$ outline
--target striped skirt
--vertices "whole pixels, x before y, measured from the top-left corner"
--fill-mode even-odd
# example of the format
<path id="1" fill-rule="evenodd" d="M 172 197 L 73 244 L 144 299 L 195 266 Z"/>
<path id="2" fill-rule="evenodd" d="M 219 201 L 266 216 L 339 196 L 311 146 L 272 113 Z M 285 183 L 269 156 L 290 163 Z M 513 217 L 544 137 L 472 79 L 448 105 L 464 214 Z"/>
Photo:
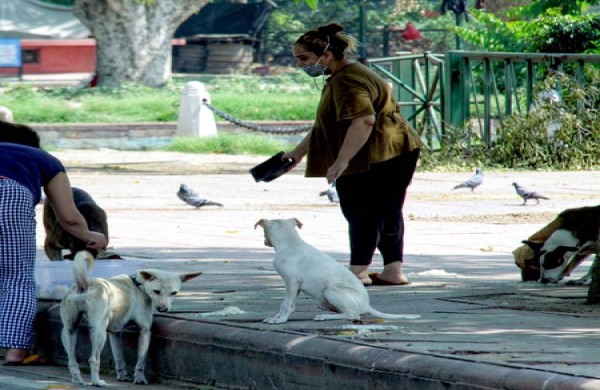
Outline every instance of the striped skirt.
<path id="1" fill-rule="evenodd" d="M 35 259 L 36 253 L 36 226 L 35 213 L 32 194 L 23 186 L 17 182 L 9 179 L 0 179 L 0 348 L 30 349 L 33 341 L 34 323 L 36 312 Z"/>

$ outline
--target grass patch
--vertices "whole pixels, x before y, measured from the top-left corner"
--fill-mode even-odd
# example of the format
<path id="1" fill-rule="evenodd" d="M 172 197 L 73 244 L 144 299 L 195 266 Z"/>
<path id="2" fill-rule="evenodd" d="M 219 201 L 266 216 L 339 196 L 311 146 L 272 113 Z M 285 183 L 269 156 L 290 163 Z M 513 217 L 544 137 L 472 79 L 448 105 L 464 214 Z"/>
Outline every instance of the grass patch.
<path id="1" fill-rule="evenodd" d="M 40 88 L 29 86 L 7 87 L 0 95 L 3 105 L 12 109 L 16 121 L 23 123 L 120 123 L 143 122 L 173 122 L 178 120 L 180 101 L 188 78 L 178 78 L 166 87 L 160 88 L 126 85 L 118 89 L 105 88 L 67 87 Z M 243 121 L 284 121 L 313 120 L 321 89 L 316 87 L 306 77 L 300 78 L 295 74 L 267 78 L 256 76 L 215 76 L 195 77 L 194 80 L 204 83 L 212 105 L 216 108 Z"/>
<path id="2" fill-rule="evenodd" d="M 214 107 L 240 120 L 249 122 L 270 121 L 312 121 L 320 97 L 321 81 L 308 78 L 299 72 L 267 77 L 254 76 L 198 75 L 179 77 L 163 88 L 151 88 L 127 84 L 119 89 L 75 87 L 61 88 L 40 88 L 29 86 L 1 85 L 0 100 L 13 111 L 16 122 L 25 124 L 48 123 L 106 123 L 173 122 L 177 121 L 182 93 L 187 82 L 198 81 L 205 85 Z M 597 111 L 600 89 L 592 87 L 599 83 L 589 82 L 583 90 L 576 80 L 558 73 L 559 80 L 548 80 L 548 88 L 561 84 L 563 92 L 561 104 L 521 116 L 515 115 L 504 122 L 495 144 L 490 149 L 474 138 L 468 129 L 447 130 L 442 148 L 436 152 L 423 150 L 420 169 L 445 170 L 479 166 L 518 169 L 598 169 L 600 155 L 597 146 L 600 139 L 600 128 Z M 176 139 L 166 148 L 153 143 L 143 150 L 166 150 L 193 153 L 245 154 L 272 155 L 281 150 L 289 150 L 299 142 L 298 138 L 261 133 L 224 132 L 213 138 L 198 138 Z M 562 124 L 553 137 L 548 137 L 547 130 L 549 122 Z M 599 79 L 596 73 L 587 76 L 593 81 Z M 216 119 L 222 123 L 226 121 L 217 115 Z"/>
<path id="3" fill-rule="evenodd" d="M 214 137 L 192 138 L 175 138 L 164 150 L 188 153 L 244 154 L 267 155 L 272 155 L 282 150 L 286 150 L 291 149 L 292 144 L 286 141 L 264 135 L 254 134 L 230 133 L 221 133 Z"/>
<path id="4" fill-rule="evenodd" d="M 13 112 L 15 119 L 22 123 L 102 123 L 153 122 L 176 121 L 178 113 L 176 105 L 178 97 L 174 91 L 168 88 L 155 90 L 141 87 L 130 88 L 119 91 L 103 89 L 59 88 L 49 88 L 41 89 L 23 86 L 7 90 L 2 96 L 3 105 L 10 107 Z"/>

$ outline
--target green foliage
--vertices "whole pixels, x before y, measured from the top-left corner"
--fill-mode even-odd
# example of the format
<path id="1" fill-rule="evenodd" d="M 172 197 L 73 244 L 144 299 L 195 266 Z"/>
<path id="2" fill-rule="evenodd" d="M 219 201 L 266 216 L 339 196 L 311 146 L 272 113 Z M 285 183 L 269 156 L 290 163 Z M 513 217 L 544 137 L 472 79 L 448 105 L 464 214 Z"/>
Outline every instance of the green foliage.
<path id="1" fill-rule="evenodd" d="M 508 168 L 530 168 L 537 169 L 548 168 L 566 170 L 591 169 L 600 167 L 600 123 L 597 109 L 600 102 L 600 90 L 597 86 L 600 79 L 597 71 L 593 70 L 588 75 L 585 88 L 572 77 L 562 73 L 556 73 L 545 80 L 540 87 L 542 92 L 560 86 L 561 101 L 557 104 L 537 103 L 539 107 L 528 114 L 515 114 L 502 123 L 502 136 L 490 150 L 489 159 Z"/>
<path id="2" fill-rule="evenodd" d="M 316 0 L 305 0 L 305 2 L 313 11 L 317 9 L 318 3 L 320 1 Z"/>
<path id="3" fill-rule="evenodd" d="M 3 105 L 9 106 L 18 120 L 25 123 L 84 123 L 111 122 L 115 123 L 136 122 L 155 122 L 176 121 L 179 113 L 179 105 L 186 79 L 180 79 L 165 88 L 152 88 L 127 84 L 120 88 L 88 88 L 78 87 L 56 88 L 35 88 L 28 86 L 22 86 L 6 89 L 2 96 Z M 320 85 L 316 85 L 303 74 L 295 73 L 264 78 L 257 76 L 220 77 L 210 76 L 193 77 L 195 81 L 203 81 L 210 95 L 212 105 L 218 109 L 245 121 L 258 121 L 263 120 L 280 121 L 313 120 L 320 93 Z"/>
<path id="4" fill-rule="evenodd" d="M 462 26 L 450 26 L 449 29 L 457 33 L 464 41 L 472 44 L 481 50 L 501 52 L 520 52 L 525 51 L 528 46 L 527 36 L 522 34 L 523 22 L 506 22 L 492 14 L 479 10 L 475 9 L 470 11 L 471 17 L 470 22 Z"/>
<path id="5" fill-rule="evenodd" d="M 464 128 L 447 127 L 440 150 L 423 150 L 420 166 L 426 170 L 449 170 L 461 167 L 481 166 L 512 169 L 557 170 L 579 170 L 600 169 L 600 119 L 598 109 L 600 105 L 600 74 L 597 70 L 591 69 L 587 71 L 585 83 L 580 83 L 574 78 L 564 73 L 555 73 L 539 84 L 535 94 L 559 88 L 561 100 L 558 104 L 540 99 L 536 101 L 536 107 L 529 113 L 515 114 L 503 121 L 493 145 L 488 148 L 470 129 Z"/>
<path id="6" fill-rule="evenodd" d="M 470 131 L 451 126 L 447 126 L 439 150 L 424 149 L 421 154 L 420 161 L 420 165 L 421 169 L 429 171 L 439 171 L 460 170 L 474 166 L 482 166 L 484 161 L 488 164 L 485 145 L 478 140 Z"/>
<path id="7" fill-rule="evenodd" d="M 559 9 L 549 9 L 547 12 L 529 23 L 522 23 L 523 27 L 523 35 L 528 38 L 530 51 L 539 52 L 566 53 L 581 53 L 593 51 L 598 49 L 600 42 L 600 15 L 596 14 L 577 16 L 562 13 Z"/>
<path id="8" fill-rule="evenodd" d="M 301 72 L 293 72 L 293 73 L 277 75 L 267 78 L 257 76 L 213 77 L 206 80 L 205 84 L 211 96 L 211 104 L 217 108 L 242 120 L 251 121 L 267 120 L 278 121 L 313 120 L 320 95 L 321 85 L 313 79 L 309 79 Z"/>
<path id="9" fill-rule="evenodd" d="M 583 127 L 581 122 L 574 114 L 563 114 L 559 120 L 553 120 L 541 113 L 528 116 L 514 116 L 504 122 L 505 133 L 502 141 L 490 150 L 492 159 L 500 162 L 508 168 L 577 170 L 598 168 L 600 163 L 598 147 L 600 143 L 600 127 L 595 123 L 590 124 L 587 128 Z M 548 128 L 557 124 L 560 123 L 560 128 L 554 133 L 553 137 L 548 137 Z"/>
<path id="10" fill-rule="evenodd" d="M 269 49 L 276 63 L 292 64 L 291 50 L 293 43 L 302 33 L 328 23 L 337 22 L 344 26 L 345 32 L 360 39 L 360 20 L 359 15 L 361 5 L 365 13 L 368 42 L 362 42 L 365 49 L 380 53 L 379 47 L 381 39 L 377 39 L 383 34 L 374 32 L 382 29 L 387 25 L 403 25 L 407 22 L 398 22 L 400 15 L 404 15 L 403 10 L 397 9 L 396 0 L 382 0 L 375 2 L 370 2 L 362 0 L 331 0 L 318 2 L 318 8 L 301 7 L 295 2 L 284 0 L 275 0 L 277 7 L 273 12 L 269 21 L 268 39 Z"/>
<path id="11" fill-rule="evenodd" d="M 243 154 L 272 155 L 282 150 L 290 149 L 293 146 L 288 142 L 283 141 L 276 138 L 260 134 L 236 133 L 219 133 L 216 137 L 194 138 L 176 138 L 165 149 L 171 151 L 175 151 L 187 153 L 206 153 L 229 154 Z"/>
<path id="12" fill-rule="evenodd" d="M 422 150 L 421 167 L 426 170 L 454 170 L 477 166 L 535 169 L 600 169 L 600 120 L 597 115 L 600 104 L 600 76 L 596 70 L 588 66 L 583 88 L 574 78 L 558 72 L 539 85 L 539 90 L 560 89 L 562 100 L 560 105 L 544 105 L 527 115 L 515 115 L 504 122 L 494 145 L 490 149 L 470 130 L 447 127 L 440 151 Z M 64 123 L 176 121 L 182 89 L 187 79 L 182 79 L 166 88 L 158 89 L 128 85 L 121 89 L 91 88 L 54 88 L 40 89 L 27 86 L 3 89 L 2 102 L 11 108 L 20 123 Z M 217 108 L 242 120 L 313 120 L 321 86 L 303 76 L 295 73 L 267 78 L 242 76 L 194 76 L 194 80 L 205 83 L 211 96 L 211 102 Z M 288 149 L 285 139 L 259 133 L 223 133 L 214 139 L 176 139 L 168 149 L 196 153 L 245 153 L 271 155 L 280 150 Z M 548 138 L 548 126 L 560 122 L 560 129 Z"/>
<path id="13" fill-rule="evenodd" d="M 491 14 L 478 10 L 471 10 L 472 22 L 463 26 L 451 28 L 466 41 L 483 50 L 492 51 L 523 52 L 579 53 L 597 51 L 600 44 L 600 15 L 594 14 L 575 16 L 563 13 L 557 8 L 546 10 L 544 14 L 538 16 L 534 19 L 529 21 L 520 20 L 507 22 Z"/>
<path id="14" fill-rule="evenodd" d="M 120 89 L 96 88 L 45 88 L 19 87 L 6 91 L 3 97 L 4 104 L 11 107 L 16 118 L 25 123 L 31 123 L 110 122 L 175 121 L 177 117 L 177 105 L 180 94 L 173 88 L 154 89 L 140 86 L 127 85 Z"/>
<path id="15" fill-rule="evenodd" d="M 532 0 L 529 4 L 517 7 L 512 7 L 508 13 L 509 17 L 524 18 L 534 18 L 550 9 L 555 8 L 559 9 L 561 14 L 568 15 L 581 15 L 587 6 L 600 3 L 600 0 Z"/>

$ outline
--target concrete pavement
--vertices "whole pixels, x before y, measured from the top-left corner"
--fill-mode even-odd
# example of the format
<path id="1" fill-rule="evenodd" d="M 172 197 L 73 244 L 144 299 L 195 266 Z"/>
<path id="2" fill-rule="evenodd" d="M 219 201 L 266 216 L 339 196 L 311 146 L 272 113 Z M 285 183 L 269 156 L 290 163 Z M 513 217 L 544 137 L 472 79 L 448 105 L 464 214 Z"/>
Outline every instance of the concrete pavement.
<path id="1" fill-rule="evenodd" d="M 197 386 L 201 384 L 234 389 L 557 389 L 600 389 L 600 361 L 596 358 L 600 332 L 597 320 L 600 307 L 585 305 L 586 288 L 522 283 L 509 251 L 565 208 L 600 203 L 600 172 L 486 172 L 486 182 L 475 191 L 449 191 L 453 185 L 467 178 L 472 172 L 449 174 L 418 172 L 411 186 L 405 209 L 407 225 L 405 270 L 413 283 L 407 287 L 368 287 L 372 305 L 379 310 L 394 313 L 418 313 L 422 319 L 384 322 L 368 316 L 358 324 L 345 321 L 315 322 L 310 319 L 320 312 L 316 302 L 301 293 L 296 310 L 287 324 L 267 325 L 261 321 L 277 311 L 283 295 L 283 283 L 272 267 L 273 249 L 263 246 L 262 230 L 253 228 L 259 218 L 297 217 L 305 224 L 300 233 L 305 240 L 347 265 L 348 249 L 346 226 L 338 207 L 317 194 L 326 187 L 321 179 L 305 179 L 296 170 L 270 183 L 255 183 L 246 170 L 265 158 L 254 156 L 197 156 L 157 152 L 123 153 L 109 150 L 55 152 L 68 166 L 72 184 L 86 189 L 108 213 L 111 238 L 111 250 L 148 267 L 176 270 L 201 270 L 205 274 L 187 284 L 169 314 L 156 314 L 148 370 L 153 386 Z M 55 300 L 40 300 L 39 350 L 59 364 L 66 364 L 59 338 L 60 324 Z M 174 196 L 180 183 L 187 183 L 204 197 L 223 203 L 225 207 L 192 209 Z M 521 206 L 510 184 L 514 180 L 547 194 L 552 199 L 537 206 Z M 134 363 L 136 334 L 134 327 L 123 336 L 127 361 Z M 110 371 L 111 359 L 107 346 L 102 360 L 108 371 L 102 375 L 112 388 L 121 388 Z M 81 362 L 87 361 L 85 328 L 80 341 Z M 67 367 L 58 367 L 52 373 L 68 383 Z M 39 222 L 39 262 L 46 261 L 41 248 L 43 229 Z M 589 264 L 588 260 L 571 277 L 581 276 Z M 381 258 L 375 256 L 373 270 L 381 270 Z M 42 367 L 10 369 L 34 373 Z M 0 379 L 7 375 L 7 368 L 0 366 Z M 164 170 L 170 164 L 181 171 Z"/>

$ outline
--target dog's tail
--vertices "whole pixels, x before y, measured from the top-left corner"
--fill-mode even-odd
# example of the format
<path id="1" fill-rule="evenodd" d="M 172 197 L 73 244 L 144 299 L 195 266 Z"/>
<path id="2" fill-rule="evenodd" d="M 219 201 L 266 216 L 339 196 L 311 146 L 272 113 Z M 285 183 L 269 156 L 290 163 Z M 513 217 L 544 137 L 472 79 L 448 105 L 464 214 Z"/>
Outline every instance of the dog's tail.
<path id="1" fill-rule="evenodd" d="M 368 307 L 367 313 L 372 315 L 378 317 L 385 319 L 417 319 L 421 318 L 421 316 L 416 314 L 396 314 L 384 313 L 377 310 L 370 306 Z"/>
<path id="2" fill-rule="evenodd" d="M 90 252 L 86 250 L 78 251 L 75 256 L 73 266 L 73 271 L 74 281 L 77 288 L 77 291 L 82 292 L 87 291 L 89 285 L 88 274 L 93 268 L 94 264 L 94 257 Z"/>

